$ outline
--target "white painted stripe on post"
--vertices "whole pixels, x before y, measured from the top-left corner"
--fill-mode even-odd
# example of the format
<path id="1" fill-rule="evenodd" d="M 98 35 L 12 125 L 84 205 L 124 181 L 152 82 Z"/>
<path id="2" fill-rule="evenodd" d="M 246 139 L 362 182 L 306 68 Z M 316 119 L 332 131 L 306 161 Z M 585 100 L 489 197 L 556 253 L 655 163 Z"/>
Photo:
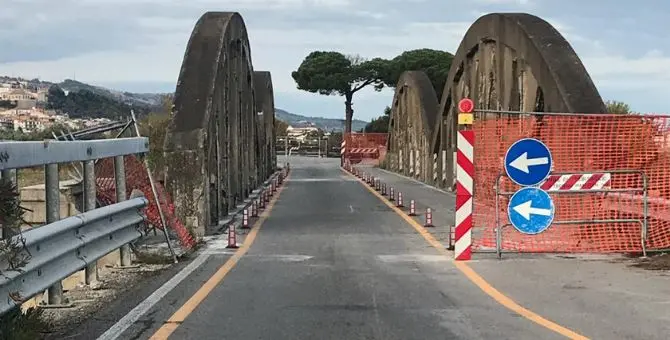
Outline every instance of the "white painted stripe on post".
<path id="1" fill-rule="evenodd" d="M 459 133 L 457 138 L 458 138 L 457 144 L 458 146 L 458 150 L 460 150 L 466 158 L 472 162 L 473 162 L 473 151 L 474 146 L 471 144 Z"/>
<path id="2" fill-rule="evenodd" d="M 460 182 L 463 187 L 467 189 L 470 193 L 471 195 L 473 194 L 472 190 L 473 186 L 473 179 L 464 169 L 463 170 L 459 164 L 458 166 L 459 170 L 457 172 L 457 182 Z"/>
<path id="3" fill-rule="evenodd" d="M 455 242 L 454 253 L 457 254 L 462 254 L 467 248 L 471 246 L 472 242 L 472 229 L 471 229 L 461 236 L 461 238 L 456 240 Z"/>
<path id="4" fill-rule="evenodd" d="M 472 211 L 471 206 L 472 202 L 472 198 L 469 198 L 463 206 L 455 212 L 455 226 L 456 226 L 462 223 L 467 217 L 471 215 Z"/>
<path id="5" fill-rule="evenodd" d="M 447 154 L 446 150 L 442 150 L 442 180 L 445 181 L 446 181 L 447 177 L 447 167 L 446 162 L 447 164 L 446 154 Z"/>

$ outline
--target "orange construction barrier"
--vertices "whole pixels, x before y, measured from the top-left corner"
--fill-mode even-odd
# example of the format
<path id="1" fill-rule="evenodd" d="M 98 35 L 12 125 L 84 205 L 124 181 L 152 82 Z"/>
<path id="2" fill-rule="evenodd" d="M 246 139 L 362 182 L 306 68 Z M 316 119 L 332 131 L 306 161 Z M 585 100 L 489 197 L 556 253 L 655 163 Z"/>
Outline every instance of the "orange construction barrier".
<path id="1" fill-rule="evenodd" d="M 537 252 L 588 252 L 592 253 L 625 252 L 637 253 L 643 250 L 670 248 L 670 116 L 629 114 L 625 115 L 542 115 L 503 113 L 500 118 L 476 118 L 473 126 L 476 136 L 474 155 L 475 177 L 473 251 L 496 248 L 496 226 L 508 225 L 507 208 L 510 195 L 505 195 L 521 188 L 504 176 L 504 154 L 513 143 L 522 138 L 535 138 L 545 143 L 552 152 L 553 174 L 541 187 L 550 193 L 556 208 L 554 224 L 541 234 L 526 235 L 509 226 L 502 229 L 502 249 L 506 251 Z M 496 185 L 501 193 L 496 195 Z"/>
<path id="2" fill-rule="evenodd" d="M 344 136 L 342 155 L 346 162 L 353 164 L 367 164 L 378 165 L 380 160 L 384 158 L 386 154 L 386 145 L 388 137 L 388 133 L 345 133 Z"/>

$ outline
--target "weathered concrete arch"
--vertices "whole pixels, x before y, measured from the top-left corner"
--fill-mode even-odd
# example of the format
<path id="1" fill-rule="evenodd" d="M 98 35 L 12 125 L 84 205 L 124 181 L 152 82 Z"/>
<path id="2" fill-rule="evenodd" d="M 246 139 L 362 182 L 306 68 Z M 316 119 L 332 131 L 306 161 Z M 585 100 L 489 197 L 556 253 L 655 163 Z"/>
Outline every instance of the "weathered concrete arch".
<path id="1" fill-rule="evenodd" d="M 275 113 L 273 90 L 271 74 L 267 71 L 255 71 L 254 75 L 256 107 L 259 121 L 259 139 L 262 158 L 261 167 L 262 174 L 264 178 L 270 175 L 276 167 L 276 150 L 275 145 L 276 139 L 274 126 L 275 120 L 274 111 Z"/>
<path id="2" fill-rule="evenodd" d="M 442 96 L 437 127 L 433 132 L 431 153 L 445 154 L 445 178 L 438 186 L 454 189 L 454 169 L 455 133 L 457 126 L 457 104 L 460 99 L 466 97 L 473 99 L 476 108 L 499 110 L 592 113 L 606 112 L 606 108 L 594 84 L 580 60 L 570 45 L 558 31 L 543 19 L 524 13 L 494 13 L 480 17 L 468 30 L 455 55 Z M 477 116 L 481 120 L 487 117 Z"/>
<path id="3" fill-rule="evenodd" d="M 176 89 L 171 123 L 168 128 L 165 144 L 166 162 L 166 185 L 174 200 L 178 217 L 199 236 L 203 235 L 206 227 L 215 225 L 248 196 L 251 191 L 269 172 L 259 173 L 258 162 L 263 162 L 258 151 L 258 131 L 265 131 L 265 126 L 259 126 L 254 87 L 254 74 L 249 43 L 245 24 L 240 14 L 232 12 L 207 12 L 197 21 L 187 46 Z"/>
<path id="4" fill-rule="evenodd" d="M 431 139 L 438 111 L 438 105 L 437 96 L 430 80 L 424 72 L 418 71 L 406 71 L 401 76 L 397 84 L 392 106 L 392 110 L 389 125 L 389 136 L 387 148 L 387 159 L 386 166 L 391 170 L 426 181 L 432 179 L 432 155 L 429 151 Z"/>

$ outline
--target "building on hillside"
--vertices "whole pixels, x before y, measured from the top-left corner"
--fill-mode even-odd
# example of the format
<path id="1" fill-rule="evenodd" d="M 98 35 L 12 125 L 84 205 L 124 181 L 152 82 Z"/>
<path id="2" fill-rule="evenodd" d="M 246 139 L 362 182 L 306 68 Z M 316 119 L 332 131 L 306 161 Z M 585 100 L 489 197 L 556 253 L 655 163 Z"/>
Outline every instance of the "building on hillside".
<path id="1" fill-rule="evenodd" d="M 304 135 L 306 135 L 311 132 L 318 132 L 319 129 L 316 126 L 304 124 L 299 124 L 301 125 L 295 124 L 297 125 L 289 125 L 287 128 L 287 133 L 289 137 L 296 137 Z"/>
<path id="2" fill-rule="evenodd" d="M 0 128 L 12 130 L 16 131 L 20 130 L 24 132 L 32 132 L 41 131 L 57 122 L 62 121 L 62 117 L 55 115 L 54 111 L 46 111 L 38 109 L 21 109 L 17 108 L 0 112 Z"/>

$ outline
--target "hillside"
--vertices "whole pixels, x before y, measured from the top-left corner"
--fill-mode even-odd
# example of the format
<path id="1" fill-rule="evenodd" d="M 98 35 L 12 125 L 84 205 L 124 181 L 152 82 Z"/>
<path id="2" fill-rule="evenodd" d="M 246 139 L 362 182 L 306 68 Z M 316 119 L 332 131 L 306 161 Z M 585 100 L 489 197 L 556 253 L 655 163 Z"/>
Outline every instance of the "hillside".
<path id="1" fill-rule="evenodd" d="M 285 122 L 290 125 L 294 125 L 305 122 L 312 123 L 317 127 L 327 131 L 342 131 L 344 127 L 344 119 L 338 119 L 318 117 L 309 117 L 288 112 L 282 109 L 276 108 L 275 111 L 276 118 Z M 360 120 L 354 119 L 352 123 L 352 131 L 358 131 L 364 128 L 368 122 Z"/>
<path id="2" fill-rule="evenodd" d="M 131 108 L 140 116 L 155 111 L 160 111 L 165 109 L 166 94 L 160 93 L 135 93 L 118 91 L 103 87 L 93 85 L 70 79 L 57 83 L 35 79 L 12 78 L 0 76 L 0 82 L 19 81 L 26 81 L 30 89 L 49 89 L 49 98 L 47 108 L 53 109 L 69 113 L 71 117 L 88 117 L 93 118 L 104 117 L 113 119 L 127 116 Z M 344 126 L 344 119 L 337 119 L 298 115 L 276 107 L 276 118 L 292 125 L 303 123 L 311 123 L 320 128 L 327 131 L 342 131 Z M 352 130 L 358 131 L 366 127 L 367 122 L 355 119 L 352 123 Z"/>

